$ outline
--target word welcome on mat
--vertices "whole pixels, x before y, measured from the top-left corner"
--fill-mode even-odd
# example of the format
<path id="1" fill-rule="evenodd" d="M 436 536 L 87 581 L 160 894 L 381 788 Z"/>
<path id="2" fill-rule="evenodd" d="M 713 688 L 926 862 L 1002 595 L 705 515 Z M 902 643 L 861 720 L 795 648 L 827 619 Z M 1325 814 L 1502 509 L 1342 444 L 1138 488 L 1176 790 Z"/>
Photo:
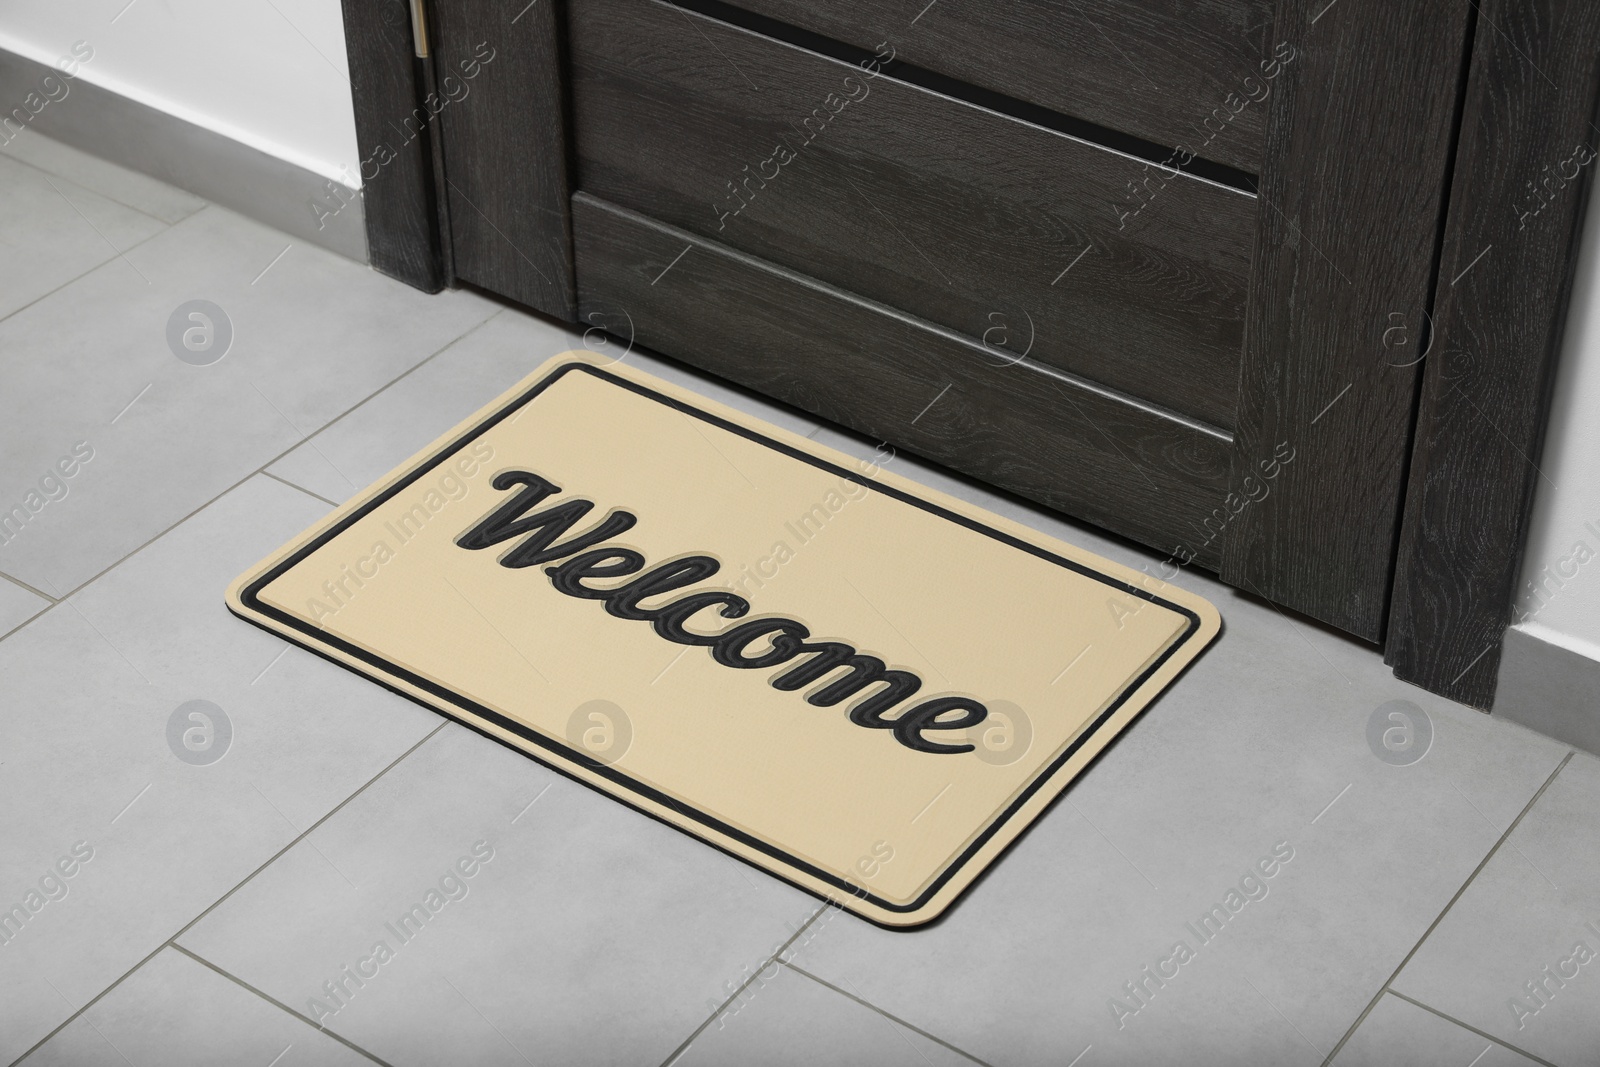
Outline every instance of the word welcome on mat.
<path id="1" fill-rule="evenodd" d="M 601 357 L 573 351 L 557 358 L 234 582 L 227 599 L 234 613 L 508 744 L 608 794 L 878 923 L 906 927 L 933 920 L 1218 633 L 1220 618 L 1203 599 Z"/>

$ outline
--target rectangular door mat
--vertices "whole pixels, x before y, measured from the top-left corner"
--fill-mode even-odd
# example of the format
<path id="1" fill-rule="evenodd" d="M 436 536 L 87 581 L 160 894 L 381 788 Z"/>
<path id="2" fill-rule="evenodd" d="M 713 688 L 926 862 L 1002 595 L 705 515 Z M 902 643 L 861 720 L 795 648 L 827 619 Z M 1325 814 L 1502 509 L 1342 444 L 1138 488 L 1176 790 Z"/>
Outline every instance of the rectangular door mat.
<path id="1" fill-rule="evenodd" d="M 882 925 L 913 926 L 934 919 L 1217 634 L 1221 620 L 1209 602 L 881 469 L 891 452 L 863 462 L 593 354 L 569 352 L 551 362 L 232 584 L 227 603 L 236 614 L 521 750 L 587 784 Z"/>

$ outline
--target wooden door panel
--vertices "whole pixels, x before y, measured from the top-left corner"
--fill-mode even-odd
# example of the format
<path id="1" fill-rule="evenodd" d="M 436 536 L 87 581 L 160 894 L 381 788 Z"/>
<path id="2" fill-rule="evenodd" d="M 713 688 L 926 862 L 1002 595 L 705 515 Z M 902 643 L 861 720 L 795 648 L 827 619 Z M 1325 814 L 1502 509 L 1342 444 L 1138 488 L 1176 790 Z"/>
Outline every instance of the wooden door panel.
<path id="1" fill-rule="evenodd" d="M 1228 105 L 1230 93 L 1241 99 L 1267 92 L 1259 63 L 1269 55 L 1266 39 L 1272 20 L 1271 0 L 1217 0 L 1200 4 L 1179 0 L 971 0 L 753 0 L 736 0 L 737 6 L 869 50 L 887 41 L 900 60 L 1170 148 L 1181 144 L 1201 156 L 1254 174 L 1260 165 L 1266 111 L 1258 106 L 1244 107 L 1222 124 L 1212 112 Z"/>
<path id="2" fill-rule="evenodd" d="M 1224 429 L 1232 427 L 1255 218 L 1253 195 L 1179 173 L 1150 179 L 1142 161 L 840 62 L 653 0 L 574 0 L 570 23 L 579 189 L 978 339 L 986 339 L 1145 401 Z"/>
<path id="3" fill-rule="evenodd" d="M 616 330 L 635 329 L 635 341 L 826 418 L 1166 551 L 1176 544 L 1194 545 L 1201 566 L 1218 566 L 1220 543 L 1204 533 L 1224 504 L 1232 442 L 1225 434 L 1167 416 L 1033 362 L 1000 356 L 981 343 L 580 192 L 573 203 L 579 302 L 584 321 Z"/>

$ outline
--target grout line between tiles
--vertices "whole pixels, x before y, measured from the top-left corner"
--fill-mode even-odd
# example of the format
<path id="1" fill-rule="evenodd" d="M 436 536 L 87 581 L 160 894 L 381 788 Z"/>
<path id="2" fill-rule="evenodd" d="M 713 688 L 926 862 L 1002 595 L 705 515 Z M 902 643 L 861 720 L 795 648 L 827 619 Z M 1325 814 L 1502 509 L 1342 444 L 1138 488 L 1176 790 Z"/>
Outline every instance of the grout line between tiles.
<path id="1" fill-rule="evenodd" d="M 310 433 L 295 448 L 322 434 L 372 401 L 407 377 L 419 370 L 449 349 L 487 326 L 511 309 L 502 307 L 447 342 L 438 349 L 394 379 L 385 384 Z M 262 471 L 283 456 L 286 452 L 263 466 Z"/>
<path id="2" fill-rule="evenodd" d="M 1387 989 L 1389 994 L 1473 1033 L 1499 1046 L 1511 1051 L 1545 1067 L 1557 1067 L 1559 1066 L 1524 1049 L 1509 1043 L 1489 1033 L 1451 1016 L 1420 1001 L 1391 989 Z"/>
<path id="3" fill-rule="evenodd" d="M 166 233 L 174 224 L 164 224 L 164 228 L 121 250 L 115 255 L 95 265 L 36 298 L 4 315 L 0 315 L 0 322 L 4 322 L 79 281 L 117 259 L 140 248 L 144 244 Z M 198 211 L 187 217 L 192 218 L 201 212 Z"/>
<path id="4" fill-rule="evenodd" d="M 0 641 L 19 631 L 34 619 L 43 614 L 47 608 L 24 620 L 16 626 L 0 634 Z"/>
<path id="5" fill-rule="evenodd" d="M 306 1025 L 384 1067 L 393 1067 L 389 1063 L 334 1031 L 318 1024 L 301 1013 L 211 962 L 174 943 L 172 948 L 286 1013 Z"/>
<path id="6" fill-rule="evenodd" d="M 889 1020 L 894 1024 L 916 1033 L 933 1042 L 983 1067 L 991 1067 L 987 1062 L 939 1037 L 920 1028 L 882 1009 L 850 991 L 845 990 L 790 962 L 782 962 L 783 966 L 865 1007 Z"/>
<path id="7" fill-rule="evenodd" d="M 22 582 L 13 579 L 8 575 L 0 572 L 0 580 L 8 580 L 17 586 L 46 600 L 46 605 L 12 627 L 0 633 L 0 641 L 20 630 L 33 620 L 46 612 L 54 605 L 55 601 Z"/>
<path id="8" fill-rule="evenodd" d="M 138 553 L 169 533 L 257 475 L 266 474 L 268 468 L 366 403 L 430 362 L 453 345 L 469 336 L 505 311 L 502 309 L 449 341 L 433 353 L 316 429 L 203 502 L 195 508 L 78 585 L 57 597 L 53 597 L 51 606 L 33 617 L 37 619 L 59 603 L 75 595 Z M 312 496 L 317 495 L 299 486 L 293 487 Z M 269 475 L 279 481 L 284 479 Z"/>
<path id="9" fill-rule="evenodd" d="M 334 507 L 341 506 L 337 503 L 303 486 L 263 469 L 257 473 L 263 476 L 278 482 L 288 487 L 315 498 Z"/>
<path id="10" fill-rule="evenodd" d="M 344 808 L 449 724 L 450 720 L 441 717 L 442 721 L 433 729 L 356 790 L 300 833 L 226 893 L 215 901 L 169 938 L 167 943 L 177 946 L 177 940 L 289 850 Z"/>
<path id="11" fill-rule="evenodd" d="M 1323 1061 L 1321 1067 L 1329 1067 L 1347 1042 L 1381 999 L 1385 992 L 1393 992 L 1391 985 L 1453 907 L 1495 855 L 1574 756 L 1576 750 L 1569 748 L 1568 752 L 1482 859 L 1386 980 L 1378 991 Z"/>
<path id="12" fill-rule="evenodd" d="M 152 959 L 163 949 L 170 946 L 190 954 L 176 941 L 203 918 L 222 904 L 303 839 L 342 809 L 449 724 L 449 720 L 444 720 L 432 730 L 272 855 L 253 871 L 74 1012 L 11 1063 L 10 1067 L 15 1067 L 59 1033 Z"/>
<path id="13" fill-rule="evenodd" d="M 8 573 L 0 572 L 0 578 L 3 578 L 20 587 L 44 599 L 53 605 L 59 598 L 51 596 L 16 578 Z"/>
<path id="14" fill-rule="evenodd" d="M 732 1003 L 771 965 L 781 966 L 781 955 L 831 906 L 824 903 L 770 956 L 761 963 L 744 983 L 721 1003 L 663 1062 L 662 1067 L 671 1067 L 701 1035 L 711 1023 L 721 1016 Z"/>

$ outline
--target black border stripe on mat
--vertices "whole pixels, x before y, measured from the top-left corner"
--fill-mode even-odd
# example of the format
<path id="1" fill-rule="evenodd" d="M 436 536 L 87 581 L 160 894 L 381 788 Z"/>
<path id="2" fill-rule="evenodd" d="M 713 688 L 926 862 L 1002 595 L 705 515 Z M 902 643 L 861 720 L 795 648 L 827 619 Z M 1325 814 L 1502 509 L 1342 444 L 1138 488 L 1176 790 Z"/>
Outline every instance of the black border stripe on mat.
<path id="1" fill-rule="evenodd" d="M 824 460 L 760 433 L 587 363 L 573 362 L 560 365 L 519 397 L 453 441 L 434 456 L 243 588 L 240 599 L 247 607 L 309 638 L 302 646 L 315 653 L 317 644 L 334 647 L 351 657 L 434 696 L 443 706 L 402 694 L 471 728 L 474 718 L 495 725 L 611 781 L 637 796 L 646 798 L 844 892 L 895 914 L 920 910 L 1110 718 L 1156 671 L 1193 637 L 1200 627 L 1200 617 L 1189 609 L 972 519 Z M 933 879 L 921 895 L 909 904 L 894 904 L 716 818 L 636 780 L 518 722 L 259 600 L 260 591 L 383 503 L 450 458 L 572 371 L 581 371 L 878 492 L 1186 617 L 1188 627 L 1156 660 L 1126 686 L 1093 723 L 976 836 L 967 849 Z M 449 708 L 459 708 L 465 715 L 454 714 Z M 625 802 L 626 796 L 607 794 Z"/>

